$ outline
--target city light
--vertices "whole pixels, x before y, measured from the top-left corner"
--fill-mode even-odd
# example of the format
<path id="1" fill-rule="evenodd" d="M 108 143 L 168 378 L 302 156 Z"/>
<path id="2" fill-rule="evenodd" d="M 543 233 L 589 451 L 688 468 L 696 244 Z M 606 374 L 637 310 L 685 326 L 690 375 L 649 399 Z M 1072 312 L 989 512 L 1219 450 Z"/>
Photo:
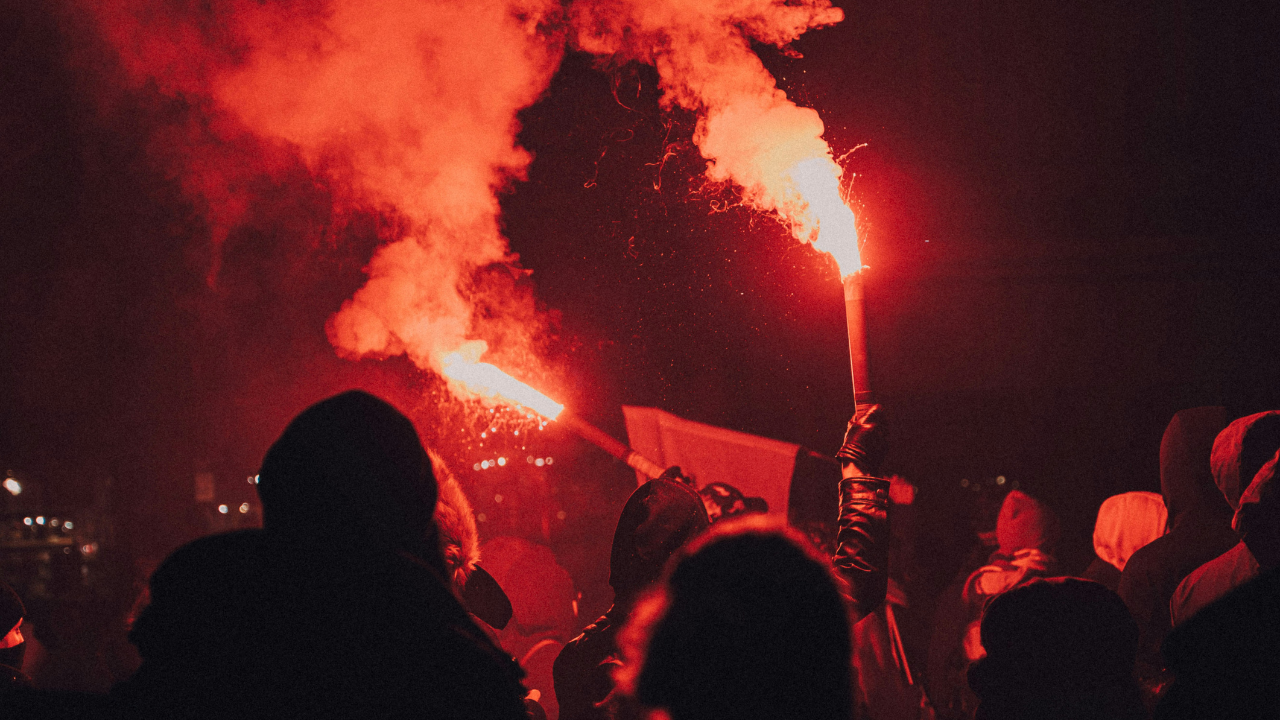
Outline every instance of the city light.
<path id="1" fill-rule="evenodd" d="M 12 495 L 16 496 L 22 493 L 23 489 L 22 485 L 13 477 L 8 477 L 3 482 L 3 487 Z"/>
<path id="2" fill-rule="evenodd" d="M 229 511 L 228 505 L 222 504 L 218 506 L 218 512 L 222 514 L 227 514 Z"/>

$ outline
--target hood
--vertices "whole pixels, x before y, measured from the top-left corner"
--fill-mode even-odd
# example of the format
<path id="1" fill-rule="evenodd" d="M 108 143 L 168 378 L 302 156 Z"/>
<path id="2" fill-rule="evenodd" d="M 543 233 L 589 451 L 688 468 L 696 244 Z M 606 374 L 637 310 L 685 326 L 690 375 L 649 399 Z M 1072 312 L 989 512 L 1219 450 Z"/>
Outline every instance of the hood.
<path id="1" fill-rule="evenodd" d="M 996 532 L 999 554 L 1012 557 L 1020 550 L 1035 549 L 1051 554 L 1056 541 L 1058 528 L 1056 518 L 1046 505 L 1019 490 L 1013 490 L 1003 500 L 997 519 Z"/>
<path id="2" fill-rule="evenodd" d="M 1233 520 L 1233 527 L 1241 536 L 1245 544 L 1263 569 L 1268 569 L 1280 566 L 1280 480 L 1276 479 L 1280 467 L 1280 451 L 1277 451 L 1259 471 L 1241 496 L 1238 509 Z"/>
<path id="3" fill-rule="evenodd" d="M 669 558 L 687 542 L 706 530 L 711 525 L 699 494 L 686 484 L 664 479 L 654 479 L 637 488 L 625 504 L 615 532 L 610 559 L 610 584 L 618 598 L 632 598 L 659 579 Z"/>
<path id="4" fill-rule="evenodd" d="M 367 393 L 353 390 L 315 404 L 296 417 L 264 457 L 257 488 L 263 508 L 265 530 L 340 549 L 408 552 L 445 574 L 433 519 L 437 488 L 430 460 L 411 421 L 389 404 Z"/>
<path id="5" fill-rule="evenodd" d="M 1161 488 L 1171 525 L 1181 516 L 1190 512 L 1227 511 L 1220 499 L 1222 494 L 1215 489 L 1209 460 L 1215 437 L 1226 425 L 1225 408 L 1217 406 L 1208 406 L 1181 410 L 1173 416 L 1165 430 L 1160 447 L 1160 472 Z"/>
<path id="6" fill-rule="evenodd" d="M 1140 548 L 1165 534 L 1167 530 L 1167 512 L 1162 495 L 1149 492 L 1130 492 L 1107 498 L 1099 509 L 1093 535 L 1093 545 L 1097 556 L 1122 572 L 1128 559 Z"/>
<path id="7" fill-rule="evenodd" d="M 1241 494 L 1261 468 L 1280 446 L 1280 411 L 1268 411 L 1240 418 L 1234 421 L 1218 434 L 1213 444 L 1211 454 L 1211 467 L 1214 480 L 1222 494 L 1234 510 L 1238 506 Z"/>
<path id="8" fill-rule="evenodd" d="M 432 466 L 438 485 L 438 499 L 433 516 L 439 533 L 440 548 L 444 558 L 447 578 L 460 590 L 465 587 L 470 576 L 474 572 L 481 557 L 479 535 L 472 506 L 457 480 L 441 457 L 435 451 L 428 451 Z"/>

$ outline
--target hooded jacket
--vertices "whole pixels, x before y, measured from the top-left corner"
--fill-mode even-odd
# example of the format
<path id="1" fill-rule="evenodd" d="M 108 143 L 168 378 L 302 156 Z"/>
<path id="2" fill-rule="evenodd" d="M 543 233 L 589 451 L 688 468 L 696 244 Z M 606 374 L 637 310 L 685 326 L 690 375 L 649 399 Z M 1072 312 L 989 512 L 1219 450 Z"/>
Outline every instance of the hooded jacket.
<path id="1" fill-rule="evenodd" d="M 1001 504 L 996 523 L 997 548 L 990 555 L 986 564 L 973 571 L 958 588 L 959 593 L 939 600 L 955 606 L 948 609 L 945 623 L 938 623 L 931 641 L 929 687 L 932 703 L 943 717 L 971 717 L 978 700 L 968 688 L 967 673 L 970 664 L 985 654 L 980 635 L 981 617 L 988 603 L 1001 594 L 1035 579 L 1052 575 L 1056 564 L 1052 554 L 1057 535 L 1057 521 L 1048 507 L 1025 493 L 1015 490 L 1006 495 Z"/>
<path id="2" fill-rule="evenodd" d="M 1096 557 L 1083 576 L 1115 591 L 1122 571 L 1134 552 L 1165 534 L 1168 524 L 1168 514 L 1161 495 L 1149 492 L 1129 492 L 1107 498 L 1099 509 L 1092 539 Z"/>
<path id="3" fill-rule="evenodd" d="M 350 392 L 319 403 L 299 415 L 265 456 L 258 487 L 264 510 L 264 529 L 202 538 L 174 552 L 151 577 L 151 604 L 139 617 L 130 636 L 144 661 L 135 676 L 113 690 L 112 702 L 119 715 L 140 718 L 416 717 L 520 720 L 525 716 L 519 668 L 473 624 L 442 578 L 443 563 L 432 518 L 437 493 L 431 465 L 411 422 L 389 405 L 365 393 Z"/>
<path id="4" fill-rule="evenodd" d="M 659 580 L 667 562 L 680 548 L 711 526 L 699 493 L 683 483 L 660 478 L 645 483 L 634 491 L 623 508 L 614 536 L 610 558 L 610 584 L 615 594 L 614 604 L 605 614 L 565 646 L 555 661 L 553 675 L 561 720 L 605 719 L 611 716 L 606 700 L 614 690 L 613 669 L 619 665 L 617 637 L 639 595 Z"/>
<path id="5" fill-rule="evenodd" d="M 973 572 L 963 587 L 962 598 L 969 608 L 972 621 L 965 639 L 965 652 L 970 661 L 975 660 L 985 654 L 979 639 L 979 625 L 983 611 L 992 598 L 1036 578 L 1050 575 L 1055 562 L 1052 553 L 1058 531 L 1056 518 L 1046 505 L 1018 490 L 1014 490 L 1004 498 L 997 520 L 996 532 L 999 545 L 988 564 Z"/>
<path id="6" fill-rule="evenodd" d="M 1138 673 L 1148 691 L 1155 690 L 1164 678 L 1159 646 L 1170 628 L 1169 601 L 1180 582 L 1196 568 L 1230 549 L 1238 540 L 1230 526 L 1231 508 L 1215 485 L 1209 462 L 1214 439 L 1227 423 L 1223 407 L 1200 407 L 1177 412 L 1165 430 L 1160 449 L 1161 490 L 1168 510 L 1170 529 L 1168 533 L 1136 551 L 1129 559 L 1121 575 L 1118 591 L 1139 627 Z"/>
<path id="7" fill-rule="evenodd" d="M 1213 465 L 1216 481 L 1230 501 L 1242 475 L 1257 469 L 1243 494 L 1235 494 L 1233 528 L 1242 539 L 1227 552 L 1201 566 L 1180 583 L 1170 601 L 1171 624 L 1178 626 L 1210 604 L 1259 575 L 1263 570 L 1280 565 L 1280 500 L 1276 476 L 1277 459 L 1280 455 L 1280 412 L 1267 412 L 1235 420 L 1215 441 Z M 1258 461 L 1268 449 L 1273 453 L 1263 466 L 1258 467 Z"/>

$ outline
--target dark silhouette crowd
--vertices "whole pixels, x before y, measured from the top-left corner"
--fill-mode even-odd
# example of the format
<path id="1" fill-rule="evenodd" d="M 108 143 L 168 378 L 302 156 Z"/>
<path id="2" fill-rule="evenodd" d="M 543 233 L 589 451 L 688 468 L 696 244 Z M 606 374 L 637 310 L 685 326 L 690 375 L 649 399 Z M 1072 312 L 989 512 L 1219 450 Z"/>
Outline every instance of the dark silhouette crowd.
<path id="1" fill-rule="evenodd" d="M 551 683 L 539 691 L 500 640 L 514 610 L 501 582 L 483 568 L 473 508 L 441 459 L 426 449 L 410 419 L 367 392 L 348 392 L 311 406 L 291 422 L 263 459 L 257 487 L 263 509 L 263 528 L 203 537 L 176 550 L 151 574 L 148 599 L 128 634 L 142 664 L 106 695 L 42 691 L 23 672 L 25 607 L 16 592 L 0 586 L 0 716 L 20 718 L 380 718 L 621 720 L 665 715 L 673 720 L 926 720 L 1280 718 L 1280 410 L 1231 420 L 1220 406 L 1182 410 L 1168 424 L 1160 448 L 1161 493 L 1129 492 L 1102 502 L 1093 536 L 1096 558 L 1076 577 L 1057 560 L 1058 520 L 1048 504 L 1019 489 L 1003 494 L 987 549 L 936 602 L 927 667 L 913 671 L 894 611 L 909 608 L 889 559 L 905 557 L 889 521 L 915 490 L 898 479 L 897 492 L 879 471 L 890 443 L 883 410 L 865 406 L 850 422 L 838 454 L 842 478 L 829 492 L 834 526 L 827 538 L 785 527 L 731 486 L 698 488 L 676 468 L 639 486 L 625 503 L 613 534 L 609 572 L 613 606 L 568 642 L 538 641 L 524 656 L 526 666 L 542 647 L 557 647 Z"/>

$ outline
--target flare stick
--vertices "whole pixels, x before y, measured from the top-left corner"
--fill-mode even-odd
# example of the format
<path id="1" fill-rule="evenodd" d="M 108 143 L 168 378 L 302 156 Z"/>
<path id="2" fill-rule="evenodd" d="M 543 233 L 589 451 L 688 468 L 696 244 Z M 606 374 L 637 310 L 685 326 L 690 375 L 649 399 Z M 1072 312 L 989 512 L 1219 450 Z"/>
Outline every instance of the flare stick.
<path id="1" fill-rule="evenodd" d="M 638 452 L 570 412 L 566 410 L 559 416 L 558 421 L 579 436 L 651 479 L 655 479 L 663 473 L 664 469 Z"/>
<path id="2" fill-rule="evenodd" d="M 844 292 L 848 338 L 850 351 L 851 371 L 855 409 L 859 401 L 865 403 L 870 401 L 870 390 L 867 367 L 866 335 L 862 275 L 860 271 L 843 277 Z"/>

